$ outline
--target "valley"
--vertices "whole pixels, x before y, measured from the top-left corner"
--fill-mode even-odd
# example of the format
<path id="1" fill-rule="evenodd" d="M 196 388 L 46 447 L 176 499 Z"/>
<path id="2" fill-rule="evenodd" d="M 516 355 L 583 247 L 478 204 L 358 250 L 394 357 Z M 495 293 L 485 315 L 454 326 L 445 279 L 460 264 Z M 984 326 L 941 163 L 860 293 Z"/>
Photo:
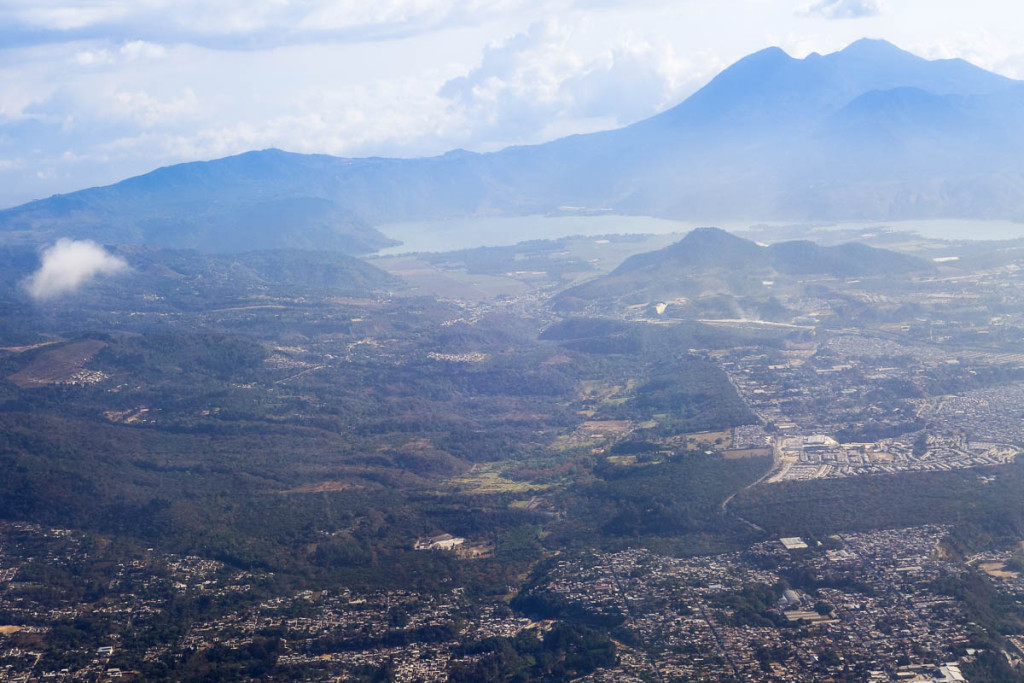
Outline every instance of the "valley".
<path id="1" fill-rule="evenodd" d="M 869 244 L 913 244 L 906 252 L 781 241 L 770 248 L 706 228 L 663 247 L 660 236 L 575 237 L 414 256 L 431 277 L 403 280 L 405 256 L 368 259 L 286 252 L 215 257 L 156 249 L 122 251 L 131 272 L 91 284 L 41 316 L 9 294 L 0 411 L 6 476 L 0 483 L 0 515 L 8 521 L 0 564 L 1 663 L 11 672 L 71 670 L 95 659 L 97 647 L 115 648 L 83 671 L 187 680 L 240 670 L 272 679 L 346 677 L 352 680 L 481 680 L 483 665 L 508 673 L 536 665 L 535 649 L 559 648 L 563 669 L 529 674 L 603 680 L 699 674 L 707 678 L 840 674 L 855 662 L 895 673 L 955 662 L 967 672 L 996 667 L 1017 626 L 967 623 L 972 597 L 949 597 L 949 581 L 968 582 L 993 602 L 1003 584 L 957 558 L 1012 551 L 1024 528 L 1020 420 L 1014 416 L 1023 381 L 1018 253 L 1009 242 L 954 243 L 880 230 L 862 235 Z M 655 626 L 630 590 L 653 597 L 662 588 L 628 588 L 625 580 L 657 562 L 696 582 L 696 567 L 778 555 L 778 538 L 804 538 L 819 573 L 818 546 L 836 549 L 878 534 L 926 535 L 943 554 L 940 564 L 899 589 L 902 600 L 930 605 L 924 624 L 948 634 L 925 649 L 898 653 L 881 632 L 873 658 L 841 644 L 848 617 L 787 617 L 813 608 L 775 605 L 790 587 L 844 612 L 864 601 L 794 577 L 794 566 L 761 567 L 734 587 L 743 600 L 757 600 L 760 645 L 749 652 L 731 645 L 748 611 L 710 578 L 676 606 L 679 622 Z M 590 556 L 612 569 L 618 622 L 568 593 L 557 608 L 536 601 L 538 587 L 560 580 L 555 568 Z M 681 638 L 704 655 L 684 665 L 658 649 Z M 52 545 L 77 540 L 43 558 L 16 549 L 30 537 Z M 178 577 L 183 562 L 210 563 L 212 574 L 196 584 Z M 485 289 L 475 277 L 516 281 L 520 289 Z M 453 549 L 417 550 L 429 538 L 453 538 Z M 890 571 L 872 554 L 856 572 Z M 38 592 L 40 575 L 67 588 Z M 451 290 L 451 282 L 475 282 L 473 291 Z M 917 620 L 916 610 L 883 619 Z"/>

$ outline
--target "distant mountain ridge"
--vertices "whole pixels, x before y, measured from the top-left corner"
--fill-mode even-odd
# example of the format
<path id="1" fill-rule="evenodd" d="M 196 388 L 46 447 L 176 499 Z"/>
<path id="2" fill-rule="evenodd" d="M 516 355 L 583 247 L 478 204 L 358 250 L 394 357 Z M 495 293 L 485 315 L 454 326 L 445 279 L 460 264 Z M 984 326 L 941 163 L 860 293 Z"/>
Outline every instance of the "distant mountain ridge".
<path id="1" fill-rule="evenodd" d="M 839 277 L 902 275 L 929 269 L 931 265 L 912 256 L 853 242 L 832 246 L 822 246 L 807 240 L 792 240 L 763 246 L 715 227 L 693 229 L 683 239 L 659 250 L 635 255 L 627 259 L 610 273 L 609 277 L 632 275 L 662 268 L 702 270 L 713 269 L 735 270 L 743 268 L 767 269 L 787 275 L 818 274 Z"/>
<path id="2" fill-rule="evenodd" d="M 58 236 L 91 237 L 107 243 L 148 243 L 166 247 L 226 251 L 281 247 L 318 248 L 365 254 L 390 243 L 375 227 L 387 221 L 549 213 L 565 205 L 688 220 L 829 220 L 935 218 L 1024 218 L 1024 84 L 986 71 L 961 60 L 924 60 L 883 41 L 861 40 L 839 52 L 796 59 L 773 47 L 740 59 L 679 106 L 625 128 L 480 154 L 458 150 L 438 157 L 415 159 L 349 159 L 269 150 L 163 168 L 111 186 L 70 193 L 0 211 L 0 241 L 43 241 Z"/>
<path id="3" fill-rule="evenodd" d="M 690 232 L 681 240 L 662 249 L 631 256 L 610 273 L 561 292 L 555 299 L 555 307 L 564 310 L 581 310 L 593 305 L 606 309 L 632 305 L 671 301 L 680 298 L 697 299 L 710 296 L 745 297 L 755 300 L 769 299 L 782 291 L 792 291 L 796 280 L 810 276 L 831 278 L 902 277 L 932 271 L 932 264 L 910 256 L 857 243 L 823 246 L 804 240 L 789 241 L 763 246 L 717 228 L 700 228 Z"/>

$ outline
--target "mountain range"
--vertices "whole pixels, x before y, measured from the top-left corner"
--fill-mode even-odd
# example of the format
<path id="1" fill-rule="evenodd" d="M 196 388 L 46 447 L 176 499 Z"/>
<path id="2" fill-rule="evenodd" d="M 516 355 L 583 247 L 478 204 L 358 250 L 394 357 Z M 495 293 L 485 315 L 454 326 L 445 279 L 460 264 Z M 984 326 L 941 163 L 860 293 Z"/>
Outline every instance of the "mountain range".
<path id="1" fill-rule="evenodd" d="M 279 247 L 314 248 L 365 254 L 392 243 L 375 227 L 390 221 L 478 216 L 543 214 L 574 209 L 692 220 L 830 220 L 936 218 L 1024 218 L 1024 83 L 999 76 L 960 60 L 925 60 L 880 40 L 860 40 L 839 52 L 796 59 L 773 47 L 739 60 L 678 106 L 625 128 L 481 154 L 458 150 L 437 157 L 413 159 L 351 159 L 268 150 L 167 167 L 113 185 L 61 195 L 0 211 L 0 239 L 9 242 L 42 242 L 60 236 L 87 237 L 109 243 L 140 243 L 217 252 Z"/>

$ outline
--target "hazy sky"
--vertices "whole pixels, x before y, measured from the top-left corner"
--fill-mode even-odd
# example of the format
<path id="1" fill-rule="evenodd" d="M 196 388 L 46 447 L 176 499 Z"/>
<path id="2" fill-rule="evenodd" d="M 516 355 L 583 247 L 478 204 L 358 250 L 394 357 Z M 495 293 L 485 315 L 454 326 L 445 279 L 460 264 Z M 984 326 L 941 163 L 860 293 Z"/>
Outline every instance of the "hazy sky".
<path id="1" fill-rule="evenodd" d="M 627 124 L 674 105 L 736 59 L 772 44 L 796 56 L 837 50 L 861 36 L 883 38 L 927 58 L 960 57 L 1005 75 L 1024 79 L 1024 4 L 1007 0 L 358 0 L 0 0 L 0 206 L 118 180 L 168 163 L 211 158 L 266 147 L 349 156 L 434 154 L 458 147 L 481 151 Z"/>

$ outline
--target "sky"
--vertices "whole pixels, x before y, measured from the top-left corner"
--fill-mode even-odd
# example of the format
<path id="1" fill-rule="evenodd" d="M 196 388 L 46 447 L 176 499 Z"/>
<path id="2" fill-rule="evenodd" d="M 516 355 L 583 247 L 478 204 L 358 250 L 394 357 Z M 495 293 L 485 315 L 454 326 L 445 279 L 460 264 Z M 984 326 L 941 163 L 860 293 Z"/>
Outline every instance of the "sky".
<path id="1" fill-rule="evenodd" d="M 426 156 L 457 148 L 485 151 L 626 125 L 676 105 L 737 59 L 768 46 L 780 46 L 794 57 L 833 52 L 861 37 L 882 38 L 925 58 L 961 58 L 1006 76 L 1024 80 L 1024 4 L 1007 0 L 651 0 L 80 0 L 0 0 L 0 207 L 120 180 L 167 164 L 210 159 L 266 147 L 343 156 Z"/>

